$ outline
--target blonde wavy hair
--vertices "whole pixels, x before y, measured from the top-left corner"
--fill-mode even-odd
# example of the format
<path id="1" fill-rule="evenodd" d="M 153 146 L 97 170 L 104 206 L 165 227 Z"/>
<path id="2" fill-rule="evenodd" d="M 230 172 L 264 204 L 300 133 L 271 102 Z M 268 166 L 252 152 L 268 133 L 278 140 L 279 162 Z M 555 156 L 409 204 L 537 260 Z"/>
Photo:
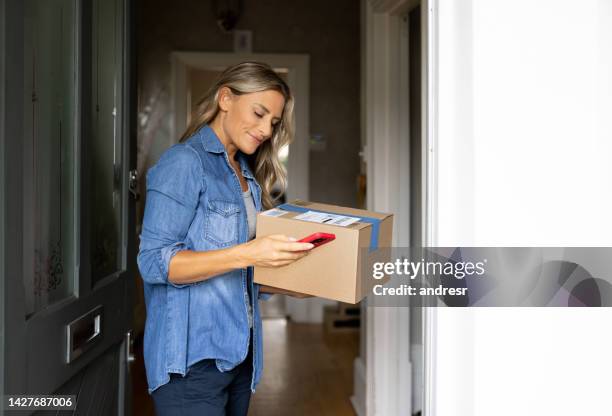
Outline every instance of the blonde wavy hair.
<path id="1" fill-rule="evenodd" d="M 181 138 L 181 142 L 191 136 L 203 126 L 213 121 L 219 112 L 219 90 L 223 87 L 227 87 L 236 95 L 240 95 L 268 90 L 275 90 L 283 95 L 285 102 L 281 119 L 275 126 L 271 138 L 260 145 L 255 153 L 247 157 L 256 179 L 262 189 L 262 205 L 267 209 L 272 208 L 277 199 L 286 190 L 287 182 L 286 172 L 279 158 L 279 150 L 290 143 L 294 138 L 293 116 L 294 99 L 288 86 L 276 72 L 267 64 L 258 62 L 244 62 L 225 69 L 213 85 L 198 103 L 196 109 L 192 115 L 191 121 Z M 272 198 L 272 189 L 276 184 L 280 189 L 280 193 L 276 198 Z"/>

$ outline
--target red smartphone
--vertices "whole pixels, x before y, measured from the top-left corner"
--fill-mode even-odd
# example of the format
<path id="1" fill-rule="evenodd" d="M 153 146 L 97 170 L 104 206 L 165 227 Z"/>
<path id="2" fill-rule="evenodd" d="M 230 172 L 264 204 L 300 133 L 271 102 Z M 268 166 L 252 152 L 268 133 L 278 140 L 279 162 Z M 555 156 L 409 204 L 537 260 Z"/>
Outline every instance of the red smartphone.
<path id="1" fill-rule="evenodd" d="M 315 248 L 319 246 L 334 240 L 336 235 L 327 233 L 317 232 L 301 239 L 297 242 L 304 242 L 314 244 Z"/>

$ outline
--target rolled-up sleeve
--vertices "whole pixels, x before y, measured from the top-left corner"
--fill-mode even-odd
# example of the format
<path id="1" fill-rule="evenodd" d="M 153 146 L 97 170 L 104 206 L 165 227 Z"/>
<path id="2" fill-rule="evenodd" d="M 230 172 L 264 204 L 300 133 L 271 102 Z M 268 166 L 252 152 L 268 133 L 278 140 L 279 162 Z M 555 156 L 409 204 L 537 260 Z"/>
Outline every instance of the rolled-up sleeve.
<path id="1" fill-rule="evenodd" d="M 147 174 L 147 186 L 145 210 L 140 238 L 140 246 L 137 261 L 141 276 L 145 282 L 152 284 L 168 284 L 178 287 L 190 286 L 190 284 L 176 284 L 168 281 L 168 273 L 170 261 L 179 251 L 192 249 L 187 239 L 188 230 L 196 214 L 197 205 L 204 186 L 202 167 L 199 157 L 195 150 L 184 144 L 176 144 L 166 151 L 155 166 L 151 168 Z"/>

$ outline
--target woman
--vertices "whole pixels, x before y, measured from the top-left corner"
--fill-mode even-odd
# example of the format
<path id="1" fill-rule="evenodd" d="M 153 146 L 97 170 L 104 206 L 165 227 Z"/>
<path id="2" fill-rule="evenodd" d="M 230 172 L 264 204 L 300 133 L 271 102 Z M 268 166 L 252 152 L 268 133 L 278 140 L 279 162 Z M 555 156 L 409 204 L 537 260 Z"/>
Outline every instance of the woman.
<path id="1" fill-rule="evenodd" d="M 274 206 L 270 192 L 276 183 L 285 184 L 285 173 L 278 159 L 278 151 L 292 139 L 293 98 L 287 85 L 269 66 L 260 63 L 246 62 L 227 69 L 198 105 L 196 112 L 180 143 L 167 150 L 147 175 L 147 198 L 137 264 L 143 277 L 147 314 L 144 339 L 144 355 L 149 389 L 159 415 L 246 415 L 251 394 L 260 378 L 262 370 L 262 328 L 257 299 L 264 293 L 283 293 L 299 297 L 303 295 L 252 283 L 252 266 L 281 267 L 303 258 L 313 246 L 282 235 L 255 237 L 255 212 Z"/>

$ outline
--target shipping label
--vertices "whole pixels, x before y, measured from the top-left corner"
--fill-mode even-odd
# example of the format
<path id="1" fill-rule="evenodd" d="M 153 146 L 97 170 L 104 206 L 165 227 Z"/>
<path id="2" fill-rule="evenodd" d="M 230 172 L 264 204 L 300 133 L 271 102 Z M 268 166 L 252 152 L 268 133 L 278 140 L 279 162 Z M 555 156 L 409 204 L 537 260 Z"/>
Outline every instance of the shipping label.
<path id="1" fill-rule="evenodd" d="M 339 215 L 312 211 L 308 211 L 293 218 L 295 219 L 325 224 L 347 227 L 348 226 L 359 221 L 359 218 Z"/>

